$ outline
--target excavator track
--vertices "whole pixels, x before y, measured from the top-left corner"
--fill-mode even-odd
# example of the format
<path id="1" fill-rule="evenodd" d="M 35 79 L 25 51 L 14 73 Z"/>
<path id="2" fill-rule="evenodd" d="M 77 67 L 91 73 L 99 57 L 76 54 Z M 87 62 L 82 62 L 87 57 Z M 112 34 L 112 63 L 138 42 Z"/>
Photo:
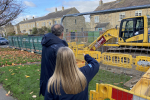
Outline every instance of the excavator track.
<path id="1" fill-rule="evenodd" d="M 116 48 L 109 48 L 105 51 L 108 52 L 119 53 L 130 54 L 134 57 L 139 56 L 150 56 L 150 48 L 139 48 L 135 47 L 137 48 L 129 47 L 130 48 L 124 47 L 120 47 Z"/>

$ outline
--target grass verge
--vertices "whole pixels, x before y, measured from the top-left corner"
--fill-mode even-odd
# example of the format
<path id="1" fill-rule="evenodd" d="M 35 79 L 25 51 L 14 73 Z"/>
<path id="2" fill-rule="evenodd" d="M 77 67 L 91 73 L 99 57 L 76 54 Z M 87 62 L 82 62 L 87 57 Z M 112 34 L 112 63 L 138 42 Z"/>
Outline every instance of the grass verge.
<path id="1" fill-rule="evenodd" d="M 39 80 L 40 76 L 40 65 L 24 65 L 26 66 L 22 65 L 23 66 L 19 65 L 20 66 L 11 66 L 0 68 L 1 69 L 0 72 L 0 83 L 2 83 L 4 88 L 8 91 L 10 91 L 10 94 L 13 94 L 11 95 L 19 100 L 44 100 L 44 99 L 41 95 L 39 98 L 39 90 L 40 90 L 39 86 L 40 78 Z M 36 95 L 36 98 L 34 98 L 31 96 Z"/>
<path id="2" fill-rule="evenodd" d="M 5 66 L 11 65 L 14 64 L 22 64 L 26 63 L 37 62 L 41 61 L 41 56 L 40 55 L 31 53 L 26 51 L 22 51 L 14 49 L 6 48 L 1 48 L 0 51 L 0 56 L 1 54 L 0 59 L 0 67 Z"/>
<path id="3" fill-rule="evenodd" d="M 114 85 L 125 89 L 129 90 L 130 88 L 124 86 L 123 84 L 131 79 L 130 77 L 126 75 L 113 73 L 108 71 L 102 70 L 100 69 L 99 71 L 91 81 L 90 80 L 89 86 L 89 90 L 94 90 L 92 89 L 96 90 L 96 83 L 104 83 Z"/>
<path id="4" fill-rule="evenodd" d="M 11 66 L 0 68 L 0 83 L 3 83 L 3 85 L 6 90 L 11 92 L 12 96 L 18 99 L 19 100 L 43 100 L 45 99 L 41 96 L 42 97 L 37 96 L 39 95 L 39 85 L 40 79 L 39 81 L 40 75 L 40 65 L 21 65 L 17 66 Z M 96 88 L 96 83 L 106 83 L 118 86 L 123 88 L 127 88 L 123 86 L 123 82 L 124 83 L 130 79 L 131 78 L 125 75 L 120 75 L 106 71 L 102 70 L 99 70 L 99 71 L 96 75 L 92 80 L 89 85 L 89 90 L 95 90 Z M 36 98 L 31 97 L 34 95 L 36 95 Z"/>

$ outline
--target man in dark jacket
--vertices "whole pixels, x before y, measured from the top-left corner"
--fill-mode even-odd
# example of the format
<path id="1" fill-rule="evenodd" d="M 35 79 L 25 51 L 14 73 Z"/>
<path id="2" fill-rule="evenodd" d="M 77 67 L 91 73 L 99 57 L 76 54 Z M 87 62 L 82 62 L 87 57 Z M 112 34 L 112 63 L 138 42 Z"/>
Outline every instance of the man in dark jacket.
<path id="1" fill-rule="evenodd" d="M 56 61 L 57 50 L 61 47 L 66 46 L 68 46 L 67 42 L 63 40 L 62 41 L 64 28 L 62 25 L 56 24 L 54 25 L 53 25 L 51 29 L 52 33 L 47 33 L 42 39 L 42 43 L 41 41 L 42 47 L 42 55 L 41 68 L 40 83 L 40 96 L 42 93 L 43 97 L 45 95 L 45 91 L 46 89 L 47 83 L 50 77 L 52 76 L 55 69 Z"/>

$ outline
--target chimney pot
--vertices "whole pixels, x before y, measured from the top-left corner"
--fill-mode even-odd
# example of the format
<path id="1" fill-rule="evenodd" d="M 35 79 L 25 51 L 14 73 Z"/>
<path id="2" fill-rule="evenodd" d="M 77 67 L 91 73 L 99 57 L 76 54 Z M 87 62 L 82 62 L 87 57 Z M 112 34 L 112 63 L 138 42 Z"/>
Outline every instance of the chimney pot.
<path id="1" fill-rule="evenodd" d="M 62 11 L 64 11 L 64 7 L 62 5 Z"/>
<path id="2" fill-rule="evenodd" d="M 25 19 L 22 20 L 25 21 Z"/>
<path id="3" fill-rule="evenodd" d="M 33 18 L 34 20 L 34 17 Z"/>
<path id="4" fill-rule="evenodd" d="M 103 5 L 103 1 L 101 0 L 99 2 L 99 6 L 102 6 Z"/>
<path id="5" fill-rule="evenodd" d="M 55 8 L 55 12 L 57 12 L 57 8 Z"/>
<path id="6" fill-rule="evenodd" d="M 26 20 L 28 20 L 27 17 Z"/>

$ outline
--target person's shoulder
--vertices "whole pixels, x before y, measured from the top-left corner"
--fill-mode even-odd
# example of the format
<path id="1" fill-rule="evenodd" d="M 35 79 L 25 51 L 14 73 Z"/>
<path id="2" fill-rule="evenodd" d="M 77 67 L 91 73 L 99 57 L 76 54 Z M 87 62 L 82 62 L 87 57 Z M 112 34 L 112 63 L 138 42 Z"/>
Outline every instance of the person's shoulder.
<path id="1" fill-rule="evenodd" d="M 68 43 L 64 40 L 62 40 L 62 42 L 64 46 L 68 46 Z"/>

